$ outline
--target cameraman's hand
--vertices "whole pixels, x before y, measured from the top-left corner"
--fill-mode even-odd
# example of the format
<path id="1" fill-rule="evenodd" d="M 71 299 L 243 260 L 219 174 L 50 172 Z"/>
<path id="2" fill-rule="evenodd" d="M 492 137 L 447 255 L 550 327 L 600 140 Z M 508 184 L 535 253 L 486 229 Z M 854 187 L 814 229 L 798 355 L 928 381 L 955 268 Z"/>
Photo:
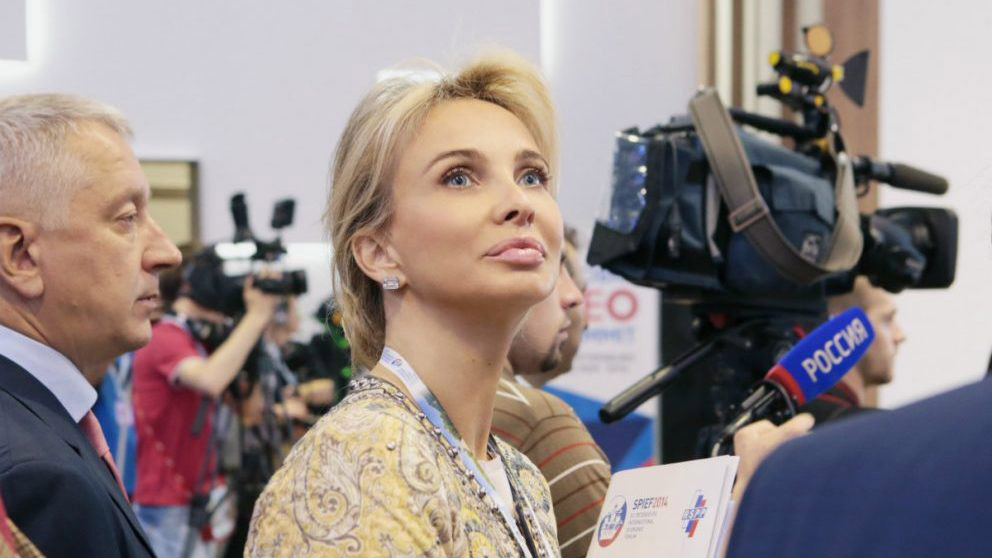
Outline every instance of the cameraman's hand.
<path id="1" fill-rule="evenodd" d="M 758 421 L 743 428 L 734 435 L 734 444 L 735 452 L 740 458 L 737 480 L 733 490 L 733 498 L 738 504 L 750 479 L 761 463 L 772 451 L 785 442 L 803 435 L 813 427 L 815 421 L 809 413 L 803 413 L 794 417 L 780 426 L 776 426 L 767 420 Z"/>
<path id="2" fill-rule="evenodd" d="M 316 419 L 310 412 L 308 408 L 302 399 L 298 397 L 286 398 L 282 404 L 277 404 L 276 413 L 286 418 L 307 423 L 311 422 Z"/>
<path id="3" fill-rule="evenodd" d="M 335 382 L 327 378 L 319 378 L 300 384 L 299 389 L 299 393 L 303 400 L 308 404 L 316 406 L 327 406 L 333 403 L 335 395 Z"/>
<path id="4" fill-rule="evenodd" d="M 267 322 L 273 317 L 277 309 L 283 298 L 283 295 L 275 295 L 266 293 L 259 289 L 254 287 L 254 278 L 249 276 L 245 279 L 243 291 L 243 298 L 246 310 L 246 315 L 252 315 L 263 319 Z M 280 279 L 281 275 L 277 273 L 270 273 L 261 275 L 267 279 Z"/>

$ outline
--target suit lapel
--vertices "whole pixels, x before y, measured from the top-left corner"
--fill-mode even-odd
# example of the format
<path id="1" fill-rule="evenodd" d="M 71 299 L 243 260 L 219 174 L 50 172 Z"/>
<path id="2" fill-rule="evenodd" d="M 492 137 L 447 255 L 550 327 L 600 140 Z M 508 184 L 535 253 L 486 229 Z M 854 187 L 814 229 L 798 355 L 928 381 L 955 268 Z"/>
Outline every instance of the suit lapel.
<path id="1" fill-rule="evenodd" d="M 154 557 L 154 553 L 130 506 L 108 467 L 93 449 L 78 425 L 73 420 L 51 392 L 33 376 L 15 363 L 0 355 L 0 388 L 18 400 L 33 414 L 75 450 L 90 474 L 91 478 L 97 479 L 133 530 L 136 536 Z"/>

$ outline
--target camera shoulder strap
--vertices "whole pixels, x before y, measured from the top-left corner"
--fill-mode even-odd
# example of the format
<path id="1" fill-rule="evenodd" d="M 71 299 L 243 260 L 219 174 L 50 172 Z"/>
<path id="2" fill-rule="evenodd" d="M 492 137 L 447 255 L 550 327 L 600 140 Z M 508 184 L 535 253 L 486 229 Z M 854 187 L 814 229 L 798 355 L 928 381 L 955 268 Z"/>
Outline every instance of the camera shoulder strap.
<path id="1" fill-rule="evenodd" d="M 729 224 L 734 232 L 742 232 L 764 259 L 784 277 L 798 284 L 811 284 L 829 274 L 853 268 L 863 250 L 850 161 L 844 153 L 836 154 L 837 168 L 835 195 L 838 214 L 827 255 L 822 264 L 808 260 L 788 241 L 775 222 L 765 201 L 761 195 L 745 152 L 728 113 L 714 90 L 707 89 L 695 96 L 689 103 L 690 112 L 716 182 L 729 211 Z"/>

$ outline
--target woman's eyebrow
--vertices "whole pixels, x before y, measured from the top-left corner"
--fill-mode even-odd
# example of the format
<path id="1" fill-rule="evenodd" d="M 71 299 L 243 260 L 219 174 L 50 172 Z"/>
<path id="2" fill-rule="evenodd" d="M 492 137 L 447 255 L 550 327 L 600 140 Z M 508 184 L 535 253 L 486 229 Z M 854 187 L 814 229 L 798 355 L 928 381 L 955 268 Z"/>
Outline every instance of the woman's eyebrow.
<path id="1" fill-rule="evenodd" d="M 484 159 L 483 155 L 476 149 L 459 149 L 443 152 L 430 161 L 423 171 L 427 173 L 434 165 L 443 160 L 455 157 L 466 158 L 472 160 L 479 160 Z"/>
<path id="2" fill-rule="evenodd" d="M 517 154 L 516 159 L 517 163 L 528 161 L 538 161 L 542 163 L 546 167 L 550 168 L 550 166 L 543 156 L 538 152 L 526 149 L 521 151 Z"/>

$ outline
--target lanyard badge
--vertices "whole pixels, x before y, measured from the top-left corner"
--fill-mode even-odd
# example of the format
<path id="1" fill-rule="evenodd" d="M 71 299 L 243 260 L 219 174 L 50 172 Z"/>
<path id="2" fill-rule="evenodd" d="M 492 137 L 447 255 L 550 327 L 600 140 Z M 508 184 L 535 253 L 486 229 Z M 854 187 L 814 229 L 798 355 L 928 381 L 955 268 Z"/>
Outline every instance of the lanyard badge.
<path id="1" fill-rule="evenodd" d="M 529 546 L 510 510 L 512 502 L 504 502 L 476 460 L 471 454 L 444 410 L 437 399 L 405 359 L 394 350 L 385 346 L 379 362 L 398 377 L 412 395 L 417 405 L 431 423 L 446 439 L 452 447 L 457 448 L 461 461 L 482 485 L 485 491 L 490 495 L 521 550 L 527 558 L 531 558 Z M 534 537 L 541 538 L 544 554 L 548 556 L 554 555 L 548 545 L 546 538 L 535 532 Z M 527 522 L 524 516 L 531 506 L 525 495 L 521 492 L 519 497 L 526 502 L 527 510 L 520 508 L 521 520 Z M 489 444 L 494 451 L 498 451 L 491 434 Z M 520 492 L 516 488 L 515 483 L 510 481 L 514 492 Z"/>

